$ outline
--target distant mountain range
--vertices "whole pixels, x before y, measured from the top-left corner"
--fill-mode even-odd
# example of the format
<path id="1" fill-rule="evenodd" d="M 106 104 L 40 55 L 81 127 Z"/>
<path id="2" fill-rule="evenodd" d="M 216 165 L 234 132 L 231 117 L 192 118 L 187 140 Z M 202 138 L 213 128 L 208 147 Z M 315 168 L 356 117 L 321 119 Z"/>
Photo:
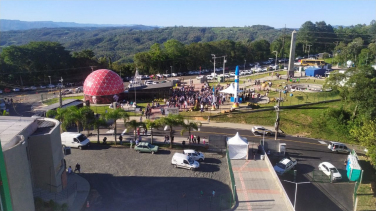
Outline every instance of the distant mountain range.
<path id="1" fill-rule="evenodd" d="M 137 26 L 141 26 L 143 25 L 133 24 L 127 24 L 123 25 L 117 24 L 83 24 L 71 22 L 64 22 L 42 21 L 26 21 L 14 20 L 0 19 L 0 31 L 21 30 L 25 30 L 43 28 L 60 28 L 64 27 L 75 28 L 90 27 L 94 28 L 107 27 L 128 27 Z M 157 26 L 145 26 L 145 29 L 149 28 L 160 28 Z"/>

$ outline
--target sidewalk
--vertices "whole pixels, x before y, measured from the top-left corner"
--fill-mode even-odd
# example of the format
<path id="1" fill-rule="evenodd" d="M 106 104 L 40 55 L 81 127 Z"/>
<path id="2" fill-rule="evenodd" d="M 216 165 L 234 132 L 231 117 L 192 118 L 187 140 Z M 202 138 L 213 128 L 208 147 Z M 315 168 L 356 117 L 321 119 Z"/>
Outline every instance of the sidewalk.
<path id="1" fill-rule="evenodd" d="M 251 210 L 253 211 L 258 210 L 283 211 L 287 211 L 291 210 L 286 202 L 285 196 L 280 189 L 276 181 L 272 176 L 272 169 L 268 168 L 268 165 L 266 164 L 266 160 L 260 160 L 256 155 L 256 160 L 231 160 L 232 167 L 234 173 L 238 203 L 234 210 Z M 252 153 L 250 157 L 253 157 Z"/>

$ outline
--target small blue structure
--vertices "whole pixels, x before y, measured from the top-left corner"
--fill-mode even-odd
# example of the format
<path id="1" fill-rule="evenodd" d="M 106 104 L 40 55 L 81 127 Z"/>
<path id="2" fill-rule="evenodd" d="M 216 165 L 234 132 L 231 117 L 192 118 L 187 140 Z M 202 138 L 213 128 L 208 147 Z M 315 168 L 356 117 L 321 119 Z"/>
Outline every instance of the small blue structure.
<path id="1" fill-rule="evenodd" d="M 309 67 L 311 68 L 307 68 L 305 71 L 305 75 L 308 76 L 314 77 L 316 76 L 320 76 L 324 77 L 325 76 L 325 72 L 327 71 L 326 69 L 314 67 Z"/>

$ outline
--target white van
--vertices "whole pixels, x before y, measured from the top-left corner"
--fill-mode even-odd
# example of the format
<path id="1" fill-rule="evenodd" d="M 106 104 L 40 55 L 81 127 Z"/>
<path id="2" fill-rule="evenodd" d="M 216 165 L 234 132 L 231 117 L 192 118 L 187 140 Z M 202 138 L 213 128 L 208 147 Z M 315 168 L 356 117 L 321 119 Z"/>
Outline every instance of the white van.
<path id="1" fill-rule="evenodd" d="M 195 161 L 187 155 L 180 153 L 175 153 L 172 158 L 171 164 L 176 168 L 178 167 L 185 168 L 192 170 L 199 168 L 200 164 L 196 161 Z"/>
<path id="2" fill-rule="evenodd" d="M 332 151 L 335 151 L 337 153 L 349 153 L 350 151 L 345 144 L 338 142 L 333 142 L 331 141 L 328 146 L 328 149 Z"/>
<path id="3" fill-rule="evenodd" d="M 185 151 L 184 149 L 184 154 L 187 155 L 193 159 L 193 160 L 201 162 L 204 161 L 205 157 L 203 153 L 195 151 L 195 150 L 190 149 L 186 149 Z"/>
<path id="4" fill-rule="evenodd" d="M 80 133 L 74 132 L 65 132 L 61 134 L 61 139 L 62 145 L 63 147 L 67 146 L 68 147 L 77 148 L 81 149 L 85 147 L 89 147 L 90 143 L 90 140 L 84 135 Z"/>

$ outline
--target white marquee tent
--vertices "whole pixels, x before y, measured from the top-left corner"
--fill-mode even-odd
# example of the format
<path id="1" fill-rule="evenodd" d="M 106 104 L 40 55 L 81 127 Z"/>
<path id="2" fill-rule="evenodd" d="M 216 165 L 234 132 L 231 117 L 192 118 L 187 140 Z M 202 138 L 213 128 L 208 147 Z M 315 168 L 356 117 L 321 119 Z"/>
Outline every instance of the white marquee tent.
<path id="1" fill-rule="evenodd" d="M 236 94 L 236 89 L 234 83 L 231 83 L 230 86 L 225 89 L 221 91 L 220 92 L 228 94 Z"/>
<path id="2" fill-rule="evenodd" d="M 227 143 L 228 148 L 229 152 L 230 159 L 248 159 L 248 153 L 249 149 L 248 147 L 248 143 L 247 139 L 240 136 L 238 132 L 237 133 L 234 137 L 230 138 L 228 138 Z"/>

